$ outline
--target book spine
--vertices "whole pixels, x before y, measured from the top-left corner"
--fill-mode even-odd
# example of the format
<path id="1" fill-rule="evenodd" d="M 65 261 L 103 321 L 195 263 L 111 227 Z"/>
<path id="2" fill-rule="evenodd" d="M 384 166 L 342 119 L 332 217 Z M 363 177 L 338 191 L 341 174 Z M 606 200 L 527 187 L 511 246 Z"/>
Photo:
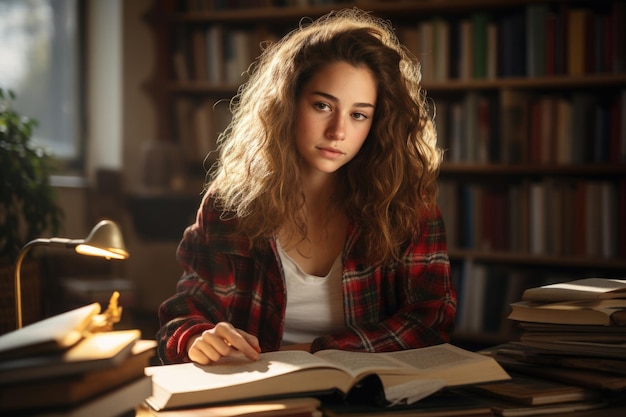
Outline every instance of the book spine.
<path id="1" fill-rule="evenodd" d="M 548 19 L 547 20 L 548 10 L 548 6 L 544 4 L 539 4 L 535 5 L 530 5 L 526 7 L 526 32 L 526 75 L 529 77 L 539 77 L 545 75 L 546 71 L 546 65 L 545 61 L 546 51 L 547 29 Z"/>

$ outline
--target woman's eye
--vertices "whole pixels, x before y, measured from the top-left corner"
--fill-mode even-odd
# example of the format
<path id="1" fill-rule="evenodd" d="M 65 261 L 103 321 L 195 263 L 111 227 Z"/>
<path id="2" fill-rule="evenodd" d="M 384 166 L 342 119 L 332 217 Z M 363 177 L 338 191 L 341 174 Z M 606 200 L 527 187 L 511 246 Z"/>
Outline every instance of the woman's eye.
<path id="1" fill-rule="evenodd" d="M 319 110 L 327 110 L 330 108 L 328 104 L 323 102 L 318 102 L 314 104 L 314 107 Z"/>
<path id="2" fill-rule="evenodd" d="M 354 113 L 353 116 L 354 119 L 359 120 L 365 120 L 369 117 L 368 116 L 362 113 Z"/>

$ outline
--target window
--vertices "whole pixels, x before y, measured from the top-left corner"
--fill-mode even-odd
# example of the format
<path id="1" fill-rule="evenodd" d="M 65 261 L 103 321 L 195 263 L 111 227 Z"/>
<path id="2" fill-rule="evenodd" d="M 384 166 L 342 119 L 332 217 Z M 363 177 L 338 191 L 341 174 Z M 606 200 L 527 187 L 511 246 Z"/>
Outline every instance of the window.
<path id="1" fill-rule="evenodd" d="M 78 0 L 0 0 L 0 37 L 2 45 L 0 49 L 0 86 L 13 90 L 17 96 L 14 106 L 19 112 L 38 121 L 38 126 L 33 133 L 33 140 L 46 148 L 60 159 L 68 163 L 68 167 L 77 168 L 82 165 L 82 144 L 80 132 L 81 109 L 79 56 L 80 44 Z"/>

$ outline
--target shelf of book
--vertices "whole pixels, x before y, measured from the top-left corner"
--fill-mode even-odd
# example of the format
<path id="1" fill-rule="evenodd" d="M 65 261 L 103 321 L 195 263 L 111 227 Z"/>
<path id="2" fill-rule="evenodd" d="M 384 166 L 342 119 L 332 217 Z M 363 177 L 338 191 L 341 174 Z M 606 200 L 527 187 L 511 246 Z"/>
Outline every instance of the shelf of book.
<path id="1" fill-rule="evenodd" d="M 558 269 L 572 273 L 571 278 L 622 275 L 626 269 L 626 184 L 626 43 L 625 1 L 506 0 L 372 1 L 282 1 L 264 0 L 246 3 L 252 7 L 225 7 L 226 2 L 161 0 L 159 4 L 164 18 L 158 36 L 166 38 L 162 52 L 166 69 L 158 83 L 165 101 L 160 103 L 165 132 L 185 149 L 192 172 L 202 171 L 202 153 L 214 146 L 217 135 L 228 123 L 228 104 L 246 78 L 244 73 L 265 41 L 273 41 L 299 25 L 303 17 L 314 19 L 330 11 L 356 6 L 390 20 L 403 43 L 421 60 L 424 90 L 430 99 L 441 146 L 445 151 L 440 178 L 440 202 L 446 223 L 451 260 L 459 293 L 459 335 L 493 341 L 508 334 L 505 300 L 514 301 L 523 286 L 563 278 Z M 499 320 L 488 325 L 472 315 L 464 306 L 480 304 L 487 299 L 492 305 L 485 314 Z M 499 289 L 504 293 L 485 295 L 490 276 L 497 276 L 507 284 Z M 474 284 L 477 290 L 463 291 Z"/>
<path id="2" fill-rule="evenodd" d="M 207 7 L 195 7 L 179 10 L 171 16 L 172 21 L 186 23 L 233 23 L 237 24 L 246 23 L 257 24 L 261 21 L 274 23 L 279 22 L 284 22 L 293 23 L 294 19 L 298 19 L 304 16 L 320 16 L 332 10 L 345 7 L 353 7 L 356 2 L 326 2 L 330 4 L 312 5 L 302 7 L 296 6 L 281 6 L 271 5 L 256 7 L 224 8 L 210 7 L 216 5 L 210 5 Z"/>
<path id="3" fill-rule="evenodd" d="M 422 61 L 424 84 L 430 90 L 464 88 L 523 88 L 543 85 L 566 88 L 579 82 L 589 85 L 623 83 L 624 62 L 623 35 L 624 4 L 619 1 L 609 2 L 579 1 L 574 3 L 563 1 L 471 1 L 446 0 L 435 2 L 382 2 L 373 1 L 335 2 L 314 6 L 297 7 L 215 8 L 197 6 L 206 2 L 180 3 L 166 5 L 169 25 L 175 27 L 173 39 L 181 37 L 181 32 L 189 31 L 183 37 L 200 32 L 210 32 L 212 27 L 219 27 L 227 31 L 244 32 L 250 40 L 261 35 L 262 40 L 279 36 L 298 25 L 301 18 L 314 19 L 329 11 L 347 7 L 358 6 L 377 14 L 391 19 L 401 39 Z M 469 80 L 495 79 L 502 79 L 495 83 Z"/>

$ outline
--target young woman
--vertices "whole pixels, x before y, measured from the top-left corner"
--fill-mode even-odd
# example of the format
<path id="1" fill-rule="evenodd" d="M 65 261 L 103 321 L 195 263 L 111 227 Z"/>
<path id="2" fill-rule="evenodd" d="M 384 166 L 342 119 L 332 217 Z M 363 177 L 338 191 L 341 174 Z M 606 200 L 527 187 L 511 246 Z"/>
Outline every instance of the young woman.
<path id="1" fill-rule="evenodd" d="M 453 327 L 456 297 L 451 281 L 444 227 L 436 201 L 436 182 L 441 156 L 420 83 L 419 63 L 400 45 L 389 24 L 355 8 L 330 14 L 301 27 L 267 48 L 250 70 L 250 77 L 233 102 L 233 120 L 221 137 L 219 163 L 214 167 L 194 225 L 186 229 L 176 255 L 184 270 L 175 294 L 161 305 L 158 355 L 163 363 L 191 361 L 207 365 L 237 352 L 253 360 L 262 352 L 283 349 L 305 349 L 311 351 L 330 348 L 374 352 L 409 349 L 448 341 Z"/>

